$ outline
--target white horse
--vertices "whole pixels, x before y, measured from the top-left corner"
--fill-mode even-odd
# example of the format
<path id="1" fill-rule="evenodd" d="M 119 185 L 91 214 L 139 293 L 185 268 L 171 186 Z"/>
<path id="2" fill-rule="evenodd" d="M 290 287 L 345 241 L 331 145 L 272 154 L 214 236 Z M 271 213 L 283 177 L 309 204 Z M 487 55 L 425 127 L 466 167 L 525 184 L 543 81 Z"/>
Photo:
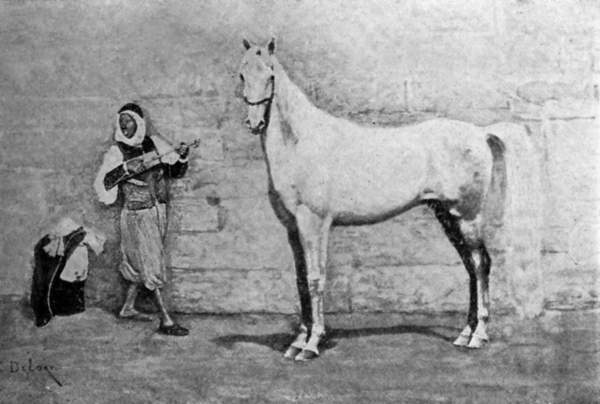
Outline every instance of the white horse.
<path id="1" fill-rule="evenodd" d="M 491 262 L 486 246 L 490 237 L 489 220 L 501 212 L 506 222 L 513 218 L 528 218 L 517 227 L 519 245 L 507 246 L 507 256 L 520 256 L 512 265 L 511 287 L 521 314 L 533 316 L 541 312 L 541 298 L 535 287 L 540 247 L 536 221 L 538 209 L 533 202 L 539 189 L 535 151 L 523 126 L 504 122 L 483 128 L 468 123 L 445 119 L 434 119 L 419 124 L 397 128 L 365 127 L 331 115 L 315 107 L 290 79 L 274 55 L 274 39 L 264 47 L 255 46 L 244 40 L 245 53 L 240 68 L 244 100 L 248 106 L 247 124 L 252 133 L 260 135 L 269 177 L 269 196 L 276 215 L 287 228 L 289 241 L 294 254 L 301 307 L 301 324 L 299 333 L 286 352 L 284 357 L 305 360 L 319 356 L 318 346 L 325 333 L 323 298 L 325 286 L 328 236 L 332 225 L 352 225 L 376 223 L 406 211 L 421 203 L 431 207 L 461 258 L 470 278 L 470 295 L 467 325 L 454 341 L 454 345 L 478 348 L 489 338 L 486 329 L 490 306 L 488 284 Z M 485 215 L 493 210 L 495 215 Z"/>

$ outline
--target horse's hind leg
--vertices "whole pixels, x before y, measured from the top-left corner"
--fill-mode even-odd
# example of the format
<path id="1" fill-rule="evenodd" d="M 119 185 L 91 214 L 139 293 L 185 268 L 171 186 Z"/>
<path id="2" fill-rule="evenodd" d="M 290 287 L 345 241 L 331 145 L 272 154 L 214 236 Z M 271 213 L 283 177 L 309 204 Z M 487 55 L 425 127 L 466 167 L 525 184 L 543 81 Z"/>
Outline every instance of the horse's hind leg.
<path id="1" fill-rule="evenodd" d="M 489 308 L 488 288 L 489 258 L 480 238 L 479 217 L 468 221 L 454 215 L 440 202 L 430 204 L 449 239 L 457 251 L 469 275 L 469 306 L 467 324 L 453 343 L 458 346 L 468 346 L 474 348 L 480 347 L 487 338 L 485 330 Z M 482 320 L 485 315 L 485 322 Z"/>
<path id="2" fill-rule="evenodd" d="M 473 253 L 478 259 L 476 268 L 477 286 L 477 325 L 467 346 L 470 348 L 480 348 L 483 344 L 489 340 L 487 332 L 487 325 L 489 321 L 490 302 L 489 297 L 489 277 L 491 265 L 491 259 L 483 242 Z"/>

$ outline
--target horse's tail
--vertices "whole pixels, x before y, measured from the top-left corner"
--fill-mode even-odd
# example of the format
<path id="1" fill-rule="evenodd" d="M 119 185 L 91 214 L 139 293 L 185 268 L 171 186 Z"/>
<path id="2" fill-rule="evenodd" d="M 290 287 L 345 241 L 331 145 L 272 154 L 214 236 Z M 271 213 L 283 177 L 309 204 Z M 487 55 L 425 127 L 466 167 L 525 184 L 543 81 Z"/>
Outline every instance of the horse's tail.
<path id="1" fill-rule="evenodd" d="M 502 233 L 501 244 L 505 252 L 505 273 L 500 277 L 506 279 L 510 298 L 513 302 L 518 314 L 522 317 L 532 318 L 542 313 L 544 301 L 541 267 L 541 180 L 538 154 L 531 139 L 529 128 L 524 126 L 510 123 L 500 123 L 485 128 L 487 134 L 487 142 L 492 151 L 494 160 L 488 207 L 491 207 L 494 216 L 501 215 Z"/>

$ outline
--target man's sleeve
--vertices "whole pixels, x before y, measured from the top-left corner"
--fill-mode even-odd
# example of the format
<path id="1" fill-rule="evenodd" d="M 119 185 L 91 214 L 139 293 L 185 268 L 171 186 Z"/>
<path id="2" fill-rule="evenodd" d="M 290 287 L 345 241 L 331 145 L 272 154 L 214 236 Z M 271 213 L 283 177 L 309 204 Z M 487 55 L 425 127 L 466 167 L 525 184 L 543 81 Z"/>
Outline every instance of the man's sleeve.
<path id="1" fill-rule="evenodd" d="M 186 172 L 188 167 L 188 163 L 187 158 L 185 159 L 180 159 L 176 162 L 174 164 L 168 165 L 168 168 L 169 176 L 174 179 L 181 178 L 185 175 Z"/>
<path id="2" fill-rule="evenodd" d="M 132 176 L 126 170 L 123 164 L 122 164 L 111 170 L 105 174 L 103 183 L 106 190 L 110 190 L 120 183 L 122 181 Z"/>
<path id="3" fill-rule="evenodd" d="M 118 187 L 115 188 L 116 182 L 111 186 L 110 186 L 116 178 L 120 175 L 119 168 L 124 171 L 122 166 L 123 158 L 122 154 L 117 146 L 111 146 L 104 156 L 103 162 L 98 172 L 94 182 L 94 188 L 100 202 L 109 205 L 116 201 L 118 194 Z"/>

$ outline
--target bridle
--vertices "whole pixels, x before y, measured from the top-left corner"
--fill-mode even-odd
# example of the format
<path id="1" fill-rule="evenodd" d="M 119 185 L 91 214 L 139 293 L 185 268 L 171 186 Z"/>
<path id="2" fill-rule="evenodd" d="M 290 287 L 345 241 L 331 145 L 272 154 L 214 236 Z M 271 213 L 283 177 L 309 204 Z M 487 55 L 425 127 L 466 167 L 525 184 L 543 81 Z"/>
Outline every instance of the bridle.
<path id="1" fill-rule="evenodd" d="M 269 96 L 264 98 L 257 101 L 252 101 L 248 100 L 246 96 L 243 96 L 243 99 L 246 104 L 250 106 L 256 106 L 266 104 L 266 106 L 263 117 L 263 121 L 265 122 L 264 128 L 261 131 L 261 133 L 265 133 L 268 127 L 270 118 L 270 111 L 274 95 L 275 88 L 274 75 L 271 75 L 269 79 L 271 82 L 271 92 Z"/>
<path id="2" fill-rule="evenodd" d="M 269 79 L 271 82 L 271 92 L 270 96 L 264 98 L 258 101 L 252 101 L 248 100 L 246 96 L 243 97 L 245 103 L 250 106 L 255 106 L 263 104 L 269 102 L 269 103 L 273 100 L 274 94 L 274 77 L 272 74 Z"/>

